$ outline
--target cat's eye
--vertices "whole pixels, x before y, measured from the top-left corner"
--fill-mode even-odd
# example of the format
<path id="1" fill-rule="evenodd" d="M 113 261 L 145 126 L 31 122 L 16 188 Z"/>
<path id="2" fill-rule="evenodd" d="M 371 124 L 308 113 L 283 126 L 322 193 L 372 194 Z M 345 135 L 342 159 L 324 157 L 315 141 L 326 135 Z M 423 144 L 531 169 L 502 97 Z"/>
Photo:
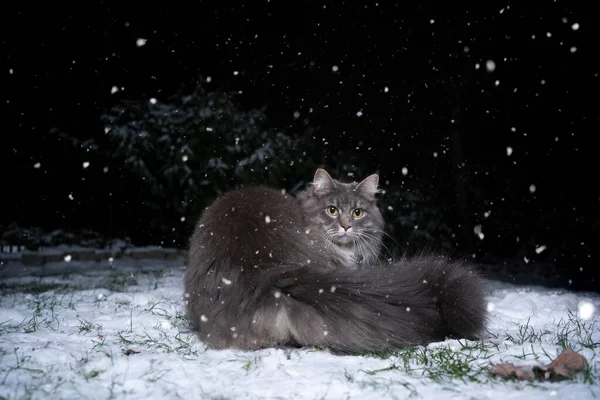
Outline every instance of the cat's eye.
<path id="1" fill-rule="evenodd" d="M 353 210 L 352 215 L 355 219 L 358 219 L 363 217 L 364 216 L 364 212 L 363 209 L 359 208 L 357 208 Z"/>
<path id="2" fill-rule="evenodd" d="M 330 206 L 326 208 L 327 213 L 331 216 L 337 216 L 339 213 L 338 209 L 334 206 Z"/>

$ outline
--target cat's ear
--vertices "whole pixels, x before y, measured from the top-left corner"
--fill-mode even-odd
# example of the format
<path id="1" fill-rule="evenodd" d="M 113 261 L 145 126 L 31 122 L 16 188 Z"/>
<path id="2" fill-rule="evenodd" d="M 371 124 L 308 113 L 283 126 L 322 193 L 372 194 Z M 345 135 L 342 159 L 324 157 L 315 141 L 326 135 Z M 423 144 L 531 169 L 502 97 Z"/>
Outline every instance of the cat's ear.
<path id="1" fill-rule="evenodd" d="M 324 169 L 318 168 L 314 176 L 313 185 L 313 189 L 314 193 L 320 193 L 325 192 L 331 190 L 335 186 L 335 182 L 327 172 Z"/>
<path id="2" fill-rule="evenodd" d="M 357 185 L 356 190 L 360 191 L 367 195 L 370 199 L 374 199 L 376 194 L 378 193 L 378 188 L 379 176 L 376 174 L 374 174 L 369 176 L 362 181 Z"/>

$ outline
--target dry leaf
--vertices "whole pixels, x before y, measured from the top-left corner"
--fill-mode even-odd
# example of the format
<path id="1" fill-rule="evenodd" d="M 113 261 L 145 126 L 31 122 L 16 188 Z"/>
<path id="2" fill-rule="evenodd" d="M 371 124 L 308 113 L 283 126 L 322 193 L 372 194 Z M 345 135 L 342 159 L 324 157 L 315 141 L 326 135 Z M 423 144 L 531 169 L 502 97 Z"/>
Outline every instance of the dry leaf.
<path id="1" fill-rule="evenodd" d="M 585 358 L 571 349 L 565 349 L 560 355 L 549 364 L 542 366 L 516 366 L 510 363 L 496 364 L 489 368 L 490 373 L 506 378 L 514 377 L 519 380 L 533 381 L 534 379 L 555 381 L 572 378 L 574 374 L 584 368 L 588 365 Z"/>
<path id="2" fill-rule="evenodd" d="M 530 381 L 530 382 L 534 380 L 534 375 L 531 367 L 523 366 L 517 366 L 513 364 L 509 363 L 504 363 L 500 364 L 495 364 L 488 370 L 493 374 L 506 378 L 514 377 L 519 380 L 526 380 Z"/>
<path id="3" fill-rule="evenodd" d="M 571 349 L 565 349 L 560 355 L 549 364 L 544 366 L 534 367 L 534 371 L 539 378 L 554 381 L 568 379 L 572 378 L 574 374 L 587 366 L 587 361 L 583 356 Z"/>

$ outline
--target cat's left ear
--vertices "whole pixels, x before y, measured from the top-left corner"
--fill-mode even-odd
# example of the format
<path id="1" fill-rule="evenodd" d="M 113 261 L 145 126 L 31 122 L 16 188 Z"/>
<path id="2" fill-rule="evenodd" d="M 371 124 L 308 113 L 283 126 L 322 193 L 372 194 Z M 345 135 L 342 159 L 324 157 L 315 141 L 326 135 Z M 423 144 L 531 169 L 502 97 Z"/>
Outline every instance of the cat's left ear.
<path id="1" fill-rule="evenodd" d="M 374 199 L 376 194 L 378 193 L 378 188 L 379 176 L 376 174 L 374 174 L 369 176 L 362 181 L 357 185 L 356 190 L 361 191 L 365 194 L 371 199 Z"/>

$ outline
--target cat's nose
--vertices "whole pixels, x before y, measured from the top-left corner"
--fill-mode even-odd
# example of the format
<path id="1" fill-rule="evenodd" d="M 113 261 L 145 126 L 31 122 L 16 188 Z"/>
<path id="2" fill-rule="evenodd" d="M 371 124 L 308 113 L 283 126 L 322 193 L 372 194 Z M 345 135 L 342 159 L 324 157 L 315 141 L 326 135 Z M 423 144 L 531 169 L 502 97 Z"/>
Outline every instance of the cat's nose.
<path id="1" fill-rule="evenodd" d="M 341 224 L 341 227 L 346 231 L 348 231 L 351 227 L 351 225 L 349 225 Z"/>

